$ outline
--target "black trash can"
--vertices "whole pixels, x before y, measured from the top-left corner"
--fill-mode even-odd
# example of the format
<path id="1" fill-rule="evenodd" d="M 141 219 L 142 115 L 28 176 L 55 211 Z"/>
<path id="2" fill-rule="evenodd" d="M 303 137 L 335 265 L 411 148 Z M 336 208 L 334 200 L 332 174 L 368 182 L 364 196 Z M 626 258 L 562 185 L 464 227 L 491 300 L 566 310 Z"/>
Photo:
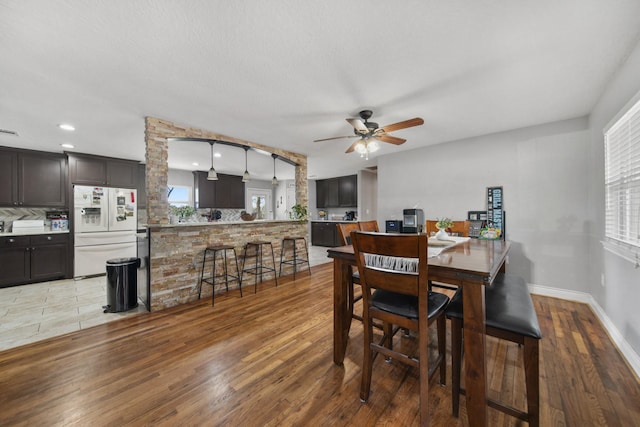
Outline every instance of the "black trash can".
<path id="1" fill-rule="evenodd" d="M 134 257 L 130 258 L 119 258 L 111 259 L 106 261 L 107 292 L 107 305 L 103 307 L 105 313 L 110 312 L 123 312 L 137 307 L 137 270 L 140 265 L 140 259 Z"/>

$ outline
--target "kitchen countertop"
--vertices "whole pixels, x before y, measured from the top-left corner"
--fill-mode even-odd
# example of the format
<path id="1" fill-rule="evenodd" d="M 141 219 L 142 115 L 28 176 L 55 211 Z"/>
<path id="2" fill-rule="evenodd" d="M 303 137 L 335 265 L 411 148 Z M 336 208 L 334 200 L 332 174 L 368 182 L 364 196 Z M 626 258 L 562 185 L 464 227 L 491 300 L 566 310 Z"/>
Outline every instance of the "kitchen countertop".
<path id="1" fill-rule="evenodd" d="M 23 230 L 16 232 L 6 232 L 0 233 L 0 237 L 9 236 L 16 236 L 33 235 L 64 234 L 68 234 L 71 230 L 57 230 L 41 229 L 43 230 L 37 229 L 39 230 Z"/>
<path id="2" fill-rule="evenodd" d="M 257 220 L 249 221 L 240 220 L 238 221 L 223 221 L 201 222 L 187 222 L 172 224 L 147 224 L 146 227 L 149 228 L 161 228 L 184 227 L 212 226 L 237 225 L 265 224 L 278 223 L 299 223 L 301 220 Z"/>

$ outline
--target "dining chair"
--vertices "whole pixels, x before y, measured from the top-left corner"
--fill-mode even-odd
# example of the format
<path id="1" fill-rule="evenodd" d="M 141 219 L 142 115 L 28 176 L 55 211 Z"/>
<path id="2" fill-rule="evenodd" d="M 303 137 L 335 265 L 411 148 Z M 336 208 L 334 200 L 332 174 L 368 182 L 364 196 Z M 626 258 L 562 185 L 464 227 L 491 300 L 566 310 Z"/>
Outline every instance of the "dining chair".
<path id="1" fill-rule="evenodd" d="M 467 237 L 469 236 L 470 224 L 470 220 L 466 220 L 462 221 L 453 221 L 454 225 L 446 230 L 447 232 L 454 236 Z M 425 228 L 427 235 L 432 235 L 430 234 L 435 233 L 439 230 L 436 226 L 437 220 L 426 220 Z"/>
<path id="2" fill-rule="evenodd" d="M 344 223 L 338 223 L 336 224 L 338 232 L 338 236 L 340 240 L 340 244 L 343 246 L 351 244 L 351 240 L 350 233 L 355 230 L 360 230 L 359 223 L 355 222 L 346 222 Z"/>
<path id="3" fill-rule="evenodd" d="M 427 238 L 426 234 L 386 234 L 356 231 L 352 231 L 351 237 L 360 277 L 363 297 L 364 337 L 364 350 L 360 394 L 361 401 L 366 403 L 370 394 L 373 364 L 377 355 L 382 354 L 388 359 L 394 359 L 414 367 L 419 370 L 420 404 L 420 413 L 421 425 L 428 421 L 428 394 L 422 390 L 438 368 L 440 372 L 440 383 L 444 385 L 446 378 L 446 320 L 444 312 L 449 300 L 445 294 L 428 291 Z M 397 351 L 393 346 L 393 337 L 400 328 L 417 332 L 417 343 L 410 355 L 402 351 L 413 346 L 400 345 Z M 437 357 L 433 365 L 429 368 L 428 326 L 437 321 Z M 383 335 L 379 342 L 374 341 L 373 330 L 374 319 L 383 322 Z M 412 339 L 405 336 L 400 339 Z"/>
<path id="4" fill-rule="evenodd" d="M 353 267 L 349 285 L 348 288 L 348 306 L 353 318 L 362 322 L 363 319 L 361 315 L 355 313 L 354 308 L 355 303 L 361 300 L 362 296 L 361 293 L 356 295 L 355 290 L 355 285 L 359 284 L 360 279 L 357 267 Z M 336 224 L 341 245 L 343 246 L 351 244 L 351 238 L 350 233 L 355 230 L 359 230 L 359 223 L 353 222 L 348 223 L 338 223 Z"/>
<path id="5" fill-rule="evenodd" d="M 492 399 L 487 400 L 488 406 L 524 421 L 527 421 L 530 427 L 539 427 L 539 342 L 542 337 L 536 313 L 526 283 L 523 278 L 513 275 L 499 274 L 491 286 L 485 286 L 486 325 L 485 330 L 486 335 L 517 343 L 522 350 L 524 364 L 527 410 L 522 410 Z M 446 310 L 446 316 L 451 322 L 452 394 L 452 413 L 457 418 L 459 411 L 459 396 L 465 392 L 461 387 L 461 362 L 463 351 L 463 295 L 462 287 L 456 292 Z"/>
<path id="6" fill-rule="evenodd" d="M 358 222 L 359 228 L 361 231 L 366 231 L 377 232 L 381 231 L 379 229 L 377 220 L 371 220 L 367 221 L 360 221 Z"/>

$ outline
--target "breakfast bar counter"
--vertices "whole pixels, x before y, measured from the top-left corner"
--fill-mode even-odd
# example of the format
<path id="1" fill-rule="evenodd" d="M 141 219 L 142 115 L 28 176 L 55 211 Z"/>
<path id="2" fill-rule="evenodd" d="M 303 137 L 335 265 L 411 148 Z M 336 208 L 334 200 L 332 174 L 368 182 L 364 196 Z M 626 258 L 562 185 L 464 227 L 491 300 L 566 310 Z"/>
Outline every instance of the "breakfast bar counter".
<path id="1" fill-rule="evenodd" d="M 150 311 L 156 311 L 197 300 L 200 274 L 204 250 L 208 246 L 221 244 L 234 246 L 238 257 L 242 252 L 245 244 L 250 241 L 264 240 L 272 243 L 278 267 L 282 238 L 289 236 L 301 236 L 306 238 L 309 244 L 307 221 L 291 220 L 255 220 L 247 221 L 189 222 L 174 224 L 149 224 L 150 253 L 149 260 L 150 288 Z M 204 286 L 202 290 L 202 298 L 211 295 L 211 286 Z M 230 289 L 239 287 L 235 281 L 229 284 Z M 266 274 L 266 279 L 270 279 L 274 276 Z"/>

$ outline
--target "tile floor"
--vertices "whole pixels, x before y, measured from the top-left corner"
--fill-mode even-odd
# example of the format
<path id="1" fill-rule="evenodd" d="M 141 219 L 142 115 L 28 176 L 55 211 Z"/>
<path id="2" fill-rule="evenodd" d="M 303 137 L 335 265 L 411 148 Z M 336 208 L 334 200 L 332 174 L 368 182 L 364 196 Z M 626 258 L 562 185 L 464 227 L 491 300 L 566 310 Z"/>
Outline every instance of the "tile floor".
<path id="1" fill-rule="evenodd" d="M 78 280 L 68 279 L 4 288 L 0 288 L 0 351 L 51 337 L 60 335 L 145 312 L 147 311 L 141 303 L 136 309 L 120 313 L 104 313 L 102 306 L 106 304 L 106 276 L 100 276 Z M 309 252 L 310 263 L 312 266 L 331 261 L 326 254 L 327 247 L 311 246 Z"/>

